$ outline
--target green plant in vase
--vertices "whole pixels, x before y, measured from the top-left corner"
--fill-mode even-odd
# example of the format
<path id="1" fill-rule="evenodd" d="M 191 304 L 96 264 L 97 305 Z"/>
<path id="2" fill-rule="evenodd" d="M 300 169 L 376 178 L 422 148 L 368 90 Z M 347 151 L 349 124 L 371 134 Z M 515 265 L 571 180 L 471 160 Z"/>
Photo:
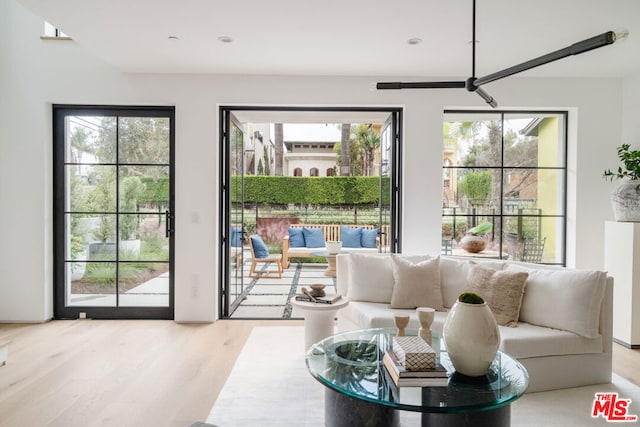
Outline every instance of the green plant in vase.
<path id="1" fill-rule="evenodd" d="M 622 144 L 617 150 L 617 154 L 619 159 L 622 164 L 615 172 L 609 169 L 603 171 L 603 177 L 612 181 L 615 179 L 621 179 L 622 181 L 618 187 L 612 192 L 611 199 L 615 221 L 630 222 L 640 222 L 640 150 L 632 150 L 629 144 Z"/>

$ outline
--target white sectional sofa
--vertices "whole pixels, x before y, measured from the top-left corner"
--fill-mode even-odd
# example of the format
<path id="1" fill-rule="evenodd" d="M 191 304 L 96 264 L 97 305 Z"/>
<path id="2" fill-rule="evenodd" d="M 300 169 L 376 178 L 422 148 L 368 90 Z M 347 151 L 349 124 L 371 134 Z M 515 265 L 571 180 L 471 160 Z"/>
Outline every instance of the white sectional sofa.
<path id="1" fill-rule="evenodd" d="M 510 275 L 515 272 L 527 272 L 516 326 L 500 326 L 501 340 L 500 349 L 516 358 L 527 368 L 530 378 L 529 392 L 557 389 L 611 382 L 612 364 L 612 321 L 613 279 L 603 272 L 571 269 L 497 260 L 475 259 L 471 262 L 482 267 L 506 273 L 495 273 Z M 392 255 L 345 254 L 337 256 L 337 291 L 351 299 L 349 305 L 338 312 L 338 327 L 340 331 L 369 328 L 394 327 L 393 314 L 408 314 L 410 318 L 409 328 L 420 328 L 414 306 L 431 306 L 438 309 L 431 329 L 441 332 L 447 313 L 461 292 L 468 290 L 469 271 L 479 271 L 467 258 L 445 257 L 407 257 Z M 424 270 L 425 280 L 415 278 L 416 269 L 403 277 L 397 258 L 405 258 L 416 267 L 421 260 L 432 259 L 430 270 Z M 406 295 L 407 285 L 397 281 L 411 279 L 410 287 L 422 287 L 423 291 L 416 296 Z M 392 299 L 396 305 L 408 308 L 391 308 Z M 400 285 L 404 286 L 402 296 L 399 292 Z"/>

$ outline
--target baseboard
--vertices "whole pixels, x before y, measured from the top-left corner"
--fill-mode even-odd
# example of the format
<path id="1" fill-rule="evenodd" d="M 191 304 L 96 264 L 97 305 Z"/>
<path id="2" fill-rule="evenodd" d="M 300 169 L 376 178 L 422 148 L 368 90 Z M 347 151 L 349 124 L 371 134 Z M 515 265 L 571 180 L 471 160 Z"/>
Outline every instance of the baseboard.
<path id="1" fill-rule="evenodd" d="M 640 349 L 640 344 L 630 344 L 616 338 L 613 338 L 613 342 L 622 346 L 628 349 L 633 349 L 631 350 Z"/>

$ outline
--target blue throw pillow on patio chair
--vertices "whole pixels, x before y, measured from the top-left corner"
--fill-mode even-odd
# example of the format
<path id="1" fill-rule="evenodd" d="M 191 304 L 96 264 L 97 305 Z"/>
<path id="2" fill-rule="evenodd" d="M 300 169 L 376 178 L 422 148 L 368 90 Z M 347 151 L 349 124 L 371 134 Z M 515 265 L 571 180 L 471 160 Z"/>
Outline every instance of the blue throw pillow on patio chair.
<path id="1" fill-rule="evenodd" d="M 269 251 L 266 245 L 263 240 L 260 236 L 256 234 L 250 237 L 251 238 L 251 242 L 253 249 L 254 257 L 260 259 L 269 257 Z"/>
<path id="2" fill-rule="evenodd" d="M 340 236 L 342 243 L 342 248 L 361 248 L 361 241 L 363 229 L 360 227 L 351 227 L 340 225 Z"/>
<path id="3" fill-rule="evenodd" d="M 325 242 L 322 228 L 311 228 L 303 227 L 303 232 L 306 248 L 325 248 Z"/>
<path id="4" fill-rule="evenodd" d="M 371 229 L 362 229 L 361 246 L 364 248 L 377 248 L 377 239 L 379 228 Z"/>
<path id="5" fill-rule="evenodd" d="M 235 227 L 235 226 L 231 228 L 231 246 L 234 247 L 242 247 L 243 244 L 243 240 L 242 231 L 241 227 Z"/>
<path id="6" fill-rule="evenodd" d="M 296 228 L 288 227 L 289 243 L 289 247 L 305 247 L 305 241 L 303 232 L 302 228 Z"/>

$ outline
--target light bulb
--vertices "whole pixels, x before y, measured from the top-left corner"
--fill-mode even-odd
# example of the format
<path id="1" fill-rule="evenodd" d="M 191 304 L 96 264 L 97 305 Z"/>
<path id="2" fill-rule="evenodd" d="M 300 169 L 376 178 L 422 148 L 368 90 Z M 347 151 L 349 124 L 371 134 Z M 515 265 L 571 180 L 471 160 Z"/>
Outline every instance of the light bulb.
<path id="1" fill-rule="evenodd" d="M 614 30 L 615 41 L 621 41 L 629 37 L 629 33 L 628 29 L 624 28 L 620 29 L 618 29 Z"/>

